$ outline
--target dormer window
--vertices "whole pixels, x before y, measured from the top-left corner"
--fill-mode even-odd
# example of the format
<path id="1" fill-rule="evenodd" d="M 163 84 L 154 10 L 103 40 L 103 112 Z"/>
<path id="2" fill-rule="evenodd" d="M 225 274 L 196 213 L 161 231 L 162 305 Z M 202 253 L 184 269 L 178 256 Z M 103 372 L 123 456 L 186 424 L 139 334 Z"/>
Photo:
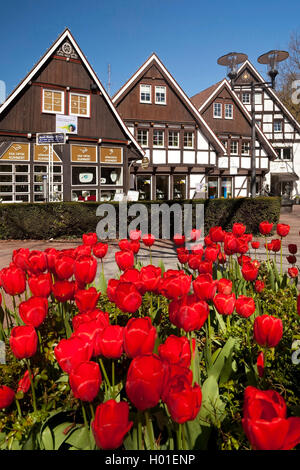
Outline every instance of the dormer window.
<path id="1" fill-rule="evenodd" d="M 222 105 L 223 104 L 215 102 L 217 103 L 214 103 L 213 108 L 213 117 L 216 118 L 222 118 Z"/>
<path id="2" fill-rule="evenodd" d="M 155 86 L 155 104 L 166 104 L 166 87 L 164 86 Z"/>
<path id="3" fill-rule="evenodd" d="M 151 103 L 151 85 L 141 84 L 140 87 L 140 102 L 143 103 Z"/>

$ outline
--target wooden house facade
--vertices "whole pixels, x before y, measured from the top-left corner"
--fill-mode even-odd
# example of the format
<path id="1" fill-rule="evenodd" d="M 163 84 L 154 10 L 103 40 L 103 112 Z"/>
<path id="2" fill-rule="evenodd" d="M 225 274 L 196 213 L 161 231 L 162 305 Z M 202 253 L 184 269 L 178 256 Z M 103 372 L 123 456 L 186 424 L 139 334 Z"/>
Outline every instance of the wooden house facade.
<path id="1" fill-rule="evenodd" d="M 144 157 L 144 151 L 129 132 L 100 81 L 70 32 L 67 28 L 48 50 L 40 60 L 0 107 L 0 199 L 4 202 L 38 202 L 47 200 L 60 201 L 111 200 L 119 193 L 127 192 L 129 184 L 129 161 Z M 53 145 L 53 155 L 49 145 L 36 145 L 36 134 L 62 132 L 66 134 L 66 144 Z M 49 194 L 49 179 L 52 179 L 53 194 Z M 52 174 L 49 171 L 50 160 L 52 165 Z"/>

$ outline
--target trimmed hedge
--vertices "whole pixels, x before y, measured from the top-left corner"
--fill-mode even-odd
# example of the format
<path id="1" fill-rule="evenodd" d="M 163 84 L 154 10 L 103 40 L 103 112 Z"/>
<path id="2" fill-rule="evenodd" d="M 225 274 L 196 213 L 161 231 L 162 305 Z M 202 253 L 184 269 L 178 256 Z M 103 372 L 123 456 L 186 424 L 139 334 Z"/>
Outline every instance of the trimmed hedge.
<path id="1" fill-rule="evenodd" d="M 102 203 L 94 202 L 79 203 L 75 202 L 61 202 L 57 203 L 44 203 L 0 204 L 0 239 L 43 239 L 67 237 L 81 237 L 83 233 L 94 232 L 100 219 L 96 214 L 96 209 Z M 205 222 L 205 232 L 207 233 L 210 227 L 216 225 L 221 225 L 223 229 L 230 230 L 234 222 L 240 222 L 246 224 L 247 232 L 258 233 L 258 226 L 261 221 L 267 220 L 275 224 L 279 221 L 281 199 L 276 197 L 259 197 L 257 198 L 216 199 L 185 201 L 180 201 L 179 204 L 204 204 Z M 149 215 L 152 204 L 162 204 L 163 202 L 152 201 L 146 202 L 141 203 L 147 205 Z M 179 202 L 175 201 L 164 201 L 170 206 Z M 119 203 L 113 202 L 117 211 Z M 136 203 L 130 202 L 127 207 Z"/>

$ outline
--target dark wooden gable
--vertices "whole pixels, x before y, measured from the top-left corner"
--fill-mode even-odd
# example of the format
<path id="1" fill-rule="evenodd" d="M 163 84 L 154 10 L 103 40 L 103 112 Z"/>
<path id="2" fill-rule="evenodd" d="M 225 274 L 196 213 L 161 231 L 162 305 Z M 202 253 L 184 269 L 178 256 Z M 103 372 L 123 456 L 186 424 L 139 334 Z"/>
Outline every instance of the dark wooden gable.
<path id="1" fill-rule="evenodd" d="M 195 117 L 173 86 L 160 69 L 158 64 L 152 63 L 147 68 L 142 75 L 138 76 L 133 85 L 129 87 L 116 103 L 117 108 L 120 114 L 123 119 L 133 119 L 145 121 L 158 121 L 188 123 L 195 122 Z M 140 103 L 140 84 L 148 84 L 152 86 L 152 104 Z M 166 105 L 161 105 L 155 104 L 154 98 L 155 86 L 166 86 Z"/>
<path id="2" fill-rule="evenodd" d="M 252 82 L 257 83 L 259 82 L 258 78 L 255 75 L 251 69 L 246 65 L 238 74 L 238 75 L 235 81 L 235 85 L 245 85 L 249 84 L 249 87 Z"/>
<path id="3" fill-rule="evenodd" d="M 91 95 L 90 118 L 78 117 L 78 136 L 94 138 L 105 138 L 125 140 L 129 137 L 121 126 L 106 99 L 101 93 L 98 87 L 92 93 L 90 85 L 95 82 L 86 66 L 81 59 L 78 52 L 68 39 L 64 38 L 49 59 L 42 66 L 43 57 L 35 67 L 36 72 L 31 80 L 0 115 L 0 130 L 21 133 L 54 132 L 56 119 L 55 114 L 42 113 L 42 88 L 55 88 L 65 91 L 65 114 L 69 114 L 68 105 L 68 91 L 87 93 Z"/>

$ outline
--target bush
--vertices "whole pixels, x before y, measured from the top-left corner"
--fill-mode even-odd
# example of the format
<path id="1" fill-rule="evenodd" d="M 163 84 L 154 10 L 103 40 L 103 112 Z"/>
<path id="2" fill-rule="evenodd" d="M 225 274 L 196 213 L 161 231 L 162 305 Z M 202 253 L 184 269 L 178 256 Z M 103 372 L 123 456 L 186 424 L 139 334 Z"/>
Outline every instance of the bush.
<path id="1" fill-rule="evenodd" d="M 95 231 L 100 218 L 96 214 L 97 207 L 102 203 L 92 202 L 79 203 L 75 202 L 62 202 L 60 203 L 49 203 L 37 204 L 33 203 L 15 204 L 0 204 L 0 239 L 44 239 L 64 237 L 81 237 L 83 233 Z M 220 199 L 176 201 L 167 201 L 163 203 L 171 206 L 175 204 L 193 204 L 193 226 L 195 226 L 195 205 L 204 203 L 205 219 L 205 232 L 207 233 L 212 226 L 220 225 L 226 230 L 230 230 L 233 224 L 238 221 L 246 225 L 247 231 L 256 234 L 258 230 L 259 221 L 267 220 L 276 224 L 279 218 L 280 210 L 280 198 L 266 197 L 252 198 Z M 153 205 L 162 205 L 156 201 L 142 202 L 147 207 L 149 216 L 148 223 L 150 232 L 151 223 L 151 209 Z M 174 236 L 174 224 L 173 215 L 171 215 L 170 226 L 170 235 Z M 118 234 L 118 202 L 112 202 L 116 209 L 117 216 L 116 229 Z M 128 217 L 128 223 L 136 217 Z M 128 208 L 135 203 L 128 203 Z"/>

